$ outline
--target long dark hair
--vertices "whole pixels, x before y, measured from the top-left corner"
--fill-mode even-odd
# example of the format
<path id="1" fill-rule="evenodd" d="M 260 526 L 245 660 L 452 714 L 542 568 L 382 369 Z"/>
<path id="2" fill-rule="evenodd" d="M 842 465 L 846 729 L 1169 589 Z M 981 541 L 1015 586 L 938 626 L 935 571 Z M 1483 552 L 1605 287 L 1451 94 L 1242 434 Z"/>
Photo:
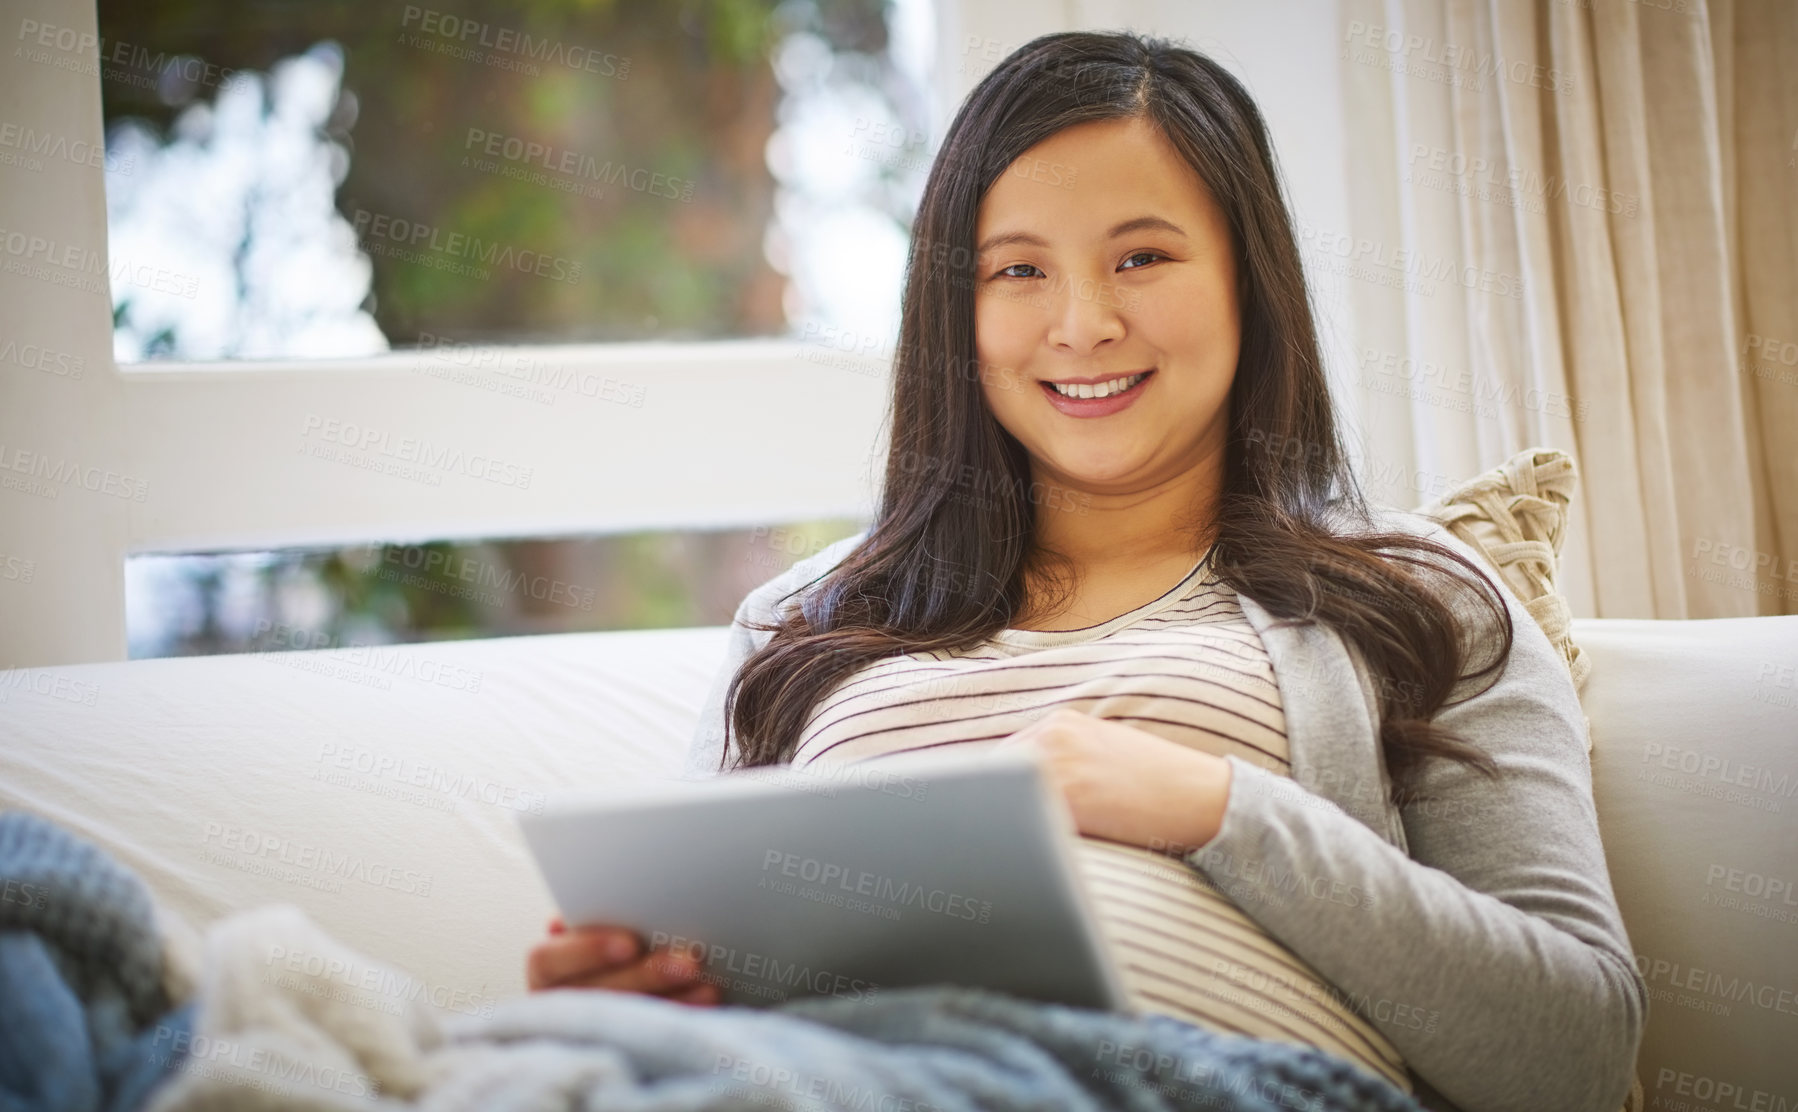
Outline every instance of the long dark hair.
<path id="1" fill-rule="evenodd" d="M 1496 774 L 1486 754 L 1432 726 L 1430 719 L 1458 691 L 1497 679 L 1514 634 L 1507 609 L 1482 570 L 1445 547 L 1407 532 L 1376 531 L 1344 450 L 1324 372 L 1299 254 L 1264 122 L 1245 89 L 1211 59 L 1167 41 L 1124 34 L 1074 32 L 1044 35 L 1015 50 L 970 93 L 952 123 L 928 179 L 913 230 L 893 372 L 889 449 L 878 513 L 864 540 L 835 567 L 802 588 L 798 608 L 770 626 L 772 638 L 742 665 L 726 691 L 726 752 L 735 733 L 741 767 L 787 763 L 818 700 L 855 671 L 879 659 L 903 653 L 972 648 L 1011 624 L 1026 606 L 1026 572 L 1035 578 L 1046 556 L 1033 545 L 1033 514 L 1058 512 L 1032 488 L 1027 452 L 994 418 L 982 396 L 974 332 L 975 232 L 978 204 L 990 185 L 1026 150 L 1072 124 L 1137 117 L 1152 121 L 1205 182 L 1230 223 L 1242 295 L 1240 356 L 1230 397 L 1229 435 L 1211 561 L 1218 578 L 1286 623 L 1326 622 L 1362 655 L 1378 691 L 1381 741 L 1397 801 L 1404 800 L 1403 782 L 1425 758 L 1445 758 Z M 1470 598 L 1504 630 L 1499 643 L 1469 635 L 1454 606 Z"/>

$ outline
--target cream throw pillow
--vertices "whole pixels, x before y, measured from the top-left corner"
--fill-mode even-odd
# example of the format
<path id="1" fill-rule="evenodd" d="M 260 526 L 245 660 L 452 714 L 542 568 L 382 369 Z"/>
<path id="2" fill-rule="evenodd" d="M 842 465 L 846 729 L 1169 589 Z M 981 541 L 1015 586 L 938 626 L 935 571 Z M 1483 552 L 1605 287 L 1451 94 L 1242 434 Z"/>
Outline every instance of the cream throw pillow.
<path id="1" fill-rule="evenodd" d="M 1478 552 L 1519 599 L 1566 661 L 1577 689 L 1582 688 L 1591 664 L 1571 638 L 1571 612 L 1557 585 L 1558 557 L 1565 539 L 1569 507 L 1578 480 L 1573 458 L 1559 449 L 1531 448 L 1517 454 L 1503 464 L 1459 486 L 1416 511 L 1439 522 Z"/>

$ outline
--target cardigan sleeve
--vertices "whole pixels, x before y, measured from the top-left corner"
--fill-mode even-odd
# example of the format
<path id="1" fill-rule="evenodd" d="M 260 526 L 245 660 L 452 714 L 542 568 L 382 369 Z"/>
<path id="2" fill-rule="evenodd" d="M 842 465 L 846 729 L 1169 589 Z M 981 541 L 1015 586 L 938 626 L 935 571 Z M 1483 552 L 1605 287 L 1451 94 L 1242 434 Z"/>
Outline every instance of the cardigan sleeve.
<path id="1" fill-rule="evenodd" d="M 1284 944 L 1330 980 L 1391 1041 L 1426 1085 L 1463 1112 L 1617 1112 L 1630 1086 L 1647 1010 L 1647 993 L 1615 902 L 1598 827 L 1581 708 L 1565 664 L 1510 590 L 1500 589 L 1514 627 L 1514 647 L 1497 681 L 1482 693 L 1439 710 L 1435 724 L 1490 754 L 1501 774 L 1495 782 L 1456 762 L 1430 761 L 1400 810 L 1409 856 L 1333 803 L 1289 780 L 1231 756 L 1233 781 L 1220 830 L 1184 859 Z M 1324 698 L 1364 699 L 1367 690 L 1346 675 Z M 1470 556 L 1470 550 L 1444 531 L 1434 538 Z M 1494 625 L 1469 627 L 1479 636 L 1501 636 Z"/>

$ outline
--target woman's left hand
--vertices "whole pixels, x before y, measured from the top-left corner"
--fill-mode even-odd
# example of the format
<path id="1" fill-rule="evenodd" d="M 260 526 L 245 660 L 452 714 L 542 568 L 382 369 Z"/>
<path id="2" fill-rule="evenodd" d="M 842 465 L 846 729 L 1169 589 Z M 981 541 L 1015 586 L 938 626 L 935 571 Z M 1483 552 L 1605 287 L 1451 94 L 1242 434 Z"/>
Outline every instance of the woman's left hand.
<path id="1" fill-rule="evenodd" d="M 1063 793 L 1080 833 L 1183 856 L 1211 841 L 1221 826 L 1233 772 L 1225 759 L 1178 744 L 1142 730 L 1061 707 L 1000 742 L 1001 750 L 1025 745 L 1036 750 L 1052 783 Z"/>

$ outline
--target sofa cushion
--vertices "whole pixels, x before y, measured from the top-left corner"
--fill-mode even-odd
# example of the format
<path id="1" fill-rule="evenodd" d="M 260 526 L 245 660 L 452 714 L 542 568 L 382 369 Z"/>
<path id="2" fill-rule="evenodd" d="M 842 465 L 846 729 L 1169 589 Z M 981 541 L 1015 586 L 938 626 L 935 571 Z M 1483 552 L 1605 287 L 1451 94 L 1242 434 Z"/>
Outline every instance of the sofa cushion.
<path id="1" fill-rule="evenodd" d="M 517 830 L 515 816 L 572 787 L 674 776 L 690 737 L 694 711 L 723 655 L 725 628 L 523 637 L 356 649 L 167 659 L 0 672 L 0 809 L 24 808 L 94 840 L 143 877 L 168 909 L 196 924 L 264 903 L 293 902 L 348 945 L 409 970 L 417 984 L 377 986 L 376 1007 L 415 990 L 450 1011 L 469 1011 L 523 990 L 525 949 L 541 936 L 554 907 Z"/>
<path id="2" fill-rule="evenodd" d="M 1582 701 L 1591 724 L 1594 794 L 1613 885 L 1635 956 L 1651 995 L 1648 1023 L 1637 1066 L 1649 1108 L 1779 1108 L 1798 1097 L 1798 886 L 1798 616 L 1693 621 L 1576 621 L 1574 630 L 1592 663 Z"/>

